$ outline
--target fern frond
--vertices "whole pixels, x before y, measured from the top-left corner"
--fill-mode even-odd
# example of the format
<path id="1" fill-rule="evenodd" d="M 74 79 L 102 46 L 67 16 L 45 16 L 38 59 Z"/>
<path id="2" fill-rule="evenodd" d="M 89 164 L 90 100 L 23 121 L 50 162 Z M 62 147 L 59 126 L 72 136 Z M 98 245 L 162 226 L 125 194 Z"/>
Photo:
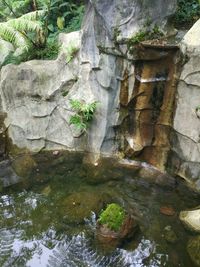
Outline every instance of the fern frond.
<path id="1" fill-rule="evenodd" d="M 32 21 L 27 19 L 17 18 L 19 19 L 12 19 L 5 23 L 9 26 L 18 31 L 23 32 L 35 32 L 35 31 L 37 32 L 42 31 L 42 27 L 40 23 L 41 22 L 36 21 Z"/>
<path id="2" fill-rule="evenodd" d="M 21 16 L 19 19 L 23 19 L 31 21 L 35 21 L 44 17 L 46 13 L 46 11 L 44 10 L 38 10 L 36 11 L 30 12 Z"/>
<path id="3" fill-rule="evenodd" d="M 14 29 L 6 23 L 0 23 L 0 36 L 2 39 L 11 43 L 17 48 L 19 48 L 23 50 L 28 50 L 28 49 L 30 45 L 26 38 L 21 33 Z"/>

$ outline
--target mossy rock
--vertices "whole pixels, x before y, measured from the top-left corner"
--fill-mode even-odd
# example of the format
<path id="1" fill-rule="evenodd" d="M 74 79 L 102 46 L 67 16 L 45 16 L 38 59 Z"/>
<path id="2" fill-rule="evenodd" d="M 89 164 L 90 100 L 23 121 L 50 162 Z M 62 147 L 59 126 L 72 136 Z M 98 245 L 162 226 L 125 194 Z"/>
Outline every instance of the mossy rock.
<path id="1" fill-rule="evenodd" d="M 113 203 L 111 204 L 109 204 L 105 210 L 101 213 L 99 219 L 98 218 L 98 223 L 102 225 L 106 225 L 109 229 L 115 231 L 119 231 L 124 221 L 125 217 L 125 210 L 117 204 Z"/>
<path id="2" fill-rule="evenodd" d="M 187 245 L 187 249 L 188 253 L 189 254 L 191 259 L 196 266 L 200 266 L 200 235 L 195 237 L 194 237 L 189 240 Z"/>
<path id="3" fill-rule="evenodd" d="M 25 178 L 29 176 L 30 175 L 32 171 L 37 165 L 33 158 L 29 155 L 22 155 L 24 156 L 20 156 L 15 159 L 14 160 L 12 163 L 12 167 L 16 174 L 21 177 Z"/>
<path id="4" fill-rule="evenodd" d="M 104 196 L 99 194 L 95 192 L 89 192 L 85 191 L 83 192 L 77 192 L 73 193 L 64 199 L 60 205 L 59 204 L 60 209 L 60 213 L 63 215 L 64 219 L 70 223 L 75 223 L 79 224 L 84 223 L 84 219 L 89 217 L 91 216 L 91 212 L 99 213 L 100 211 L 103 207 L 106 201 L 107 196 Z"/>
<path id="5" fill-rule="evenodd" d="M 134 218 L 129 214 L 126 213 L 124 209 L 117 204 L 113 203 L 108 205 L 106 209 L 100 214 L 100 217 L 97 222 L 96 238 L 98 243 L 100 244 L 103 249 L 108 251 L 112 250 L 120 245 L 125 239 L 129 239 L 133 237 L 138 228 L 138 225 Z"/>

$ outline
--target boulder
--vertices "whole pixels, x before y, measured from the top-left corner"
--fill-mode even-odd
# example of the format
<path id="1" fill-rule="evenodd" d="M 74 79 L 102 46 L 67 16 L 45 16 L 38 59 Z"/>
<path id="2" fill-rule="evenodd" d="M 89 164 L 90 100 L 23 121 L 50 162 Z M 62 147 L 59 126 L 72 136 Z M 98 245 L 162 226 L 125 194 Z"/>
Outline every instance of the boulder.
<path id="1" fill-rule="evenodd" d="M 196 232 L 200 233 L 200 209 L 196 209 L 192 210 L 186 211 L 181 211 L 179 217 L 180 219 L 187 228 L 195 232 Z"/>
<path id="2" fill-rule="evenodd" d="M 12 165 L 12 167 L 16 174 L 21 177 L 25 178 L 29 177 L 29 176 L 33 170 L 33 169 L 37 167 L 37 165 L 33 158 L 29 155 L 22 155 L 24 156 L 19 156 L 13 160 Z"/>
<path id="3" fill-rule="evenodd" d="M 200 236 L 198 236 L 191 238 L 188 242 L 187 247 L 187 251 L 190 256 L 191 259 L 195 265 L 196 266 L 200 266 Z"/>

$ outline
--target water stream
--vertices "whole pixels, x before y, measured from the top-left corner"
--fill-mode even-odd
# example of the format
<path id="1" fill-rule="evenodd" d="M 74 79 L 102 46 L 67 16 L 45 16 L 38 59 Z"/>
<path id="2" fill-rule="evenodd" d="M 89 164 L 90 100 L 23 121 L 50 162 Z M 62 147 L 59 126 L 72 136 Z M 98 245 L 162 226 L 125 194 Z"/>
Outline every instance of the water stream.
<path id="1" fill-rule="evenodd" d="M 83 163 L 83 155 L 77 154 L 62 154 L 56 157 L 50 154 L 42 154 L 34 157 L 36 164 L 31 173 L 17 184 L 4 189 L 0 195 L 0 267 L 115 267 L 166 266 L 170 267 L 177 266 L 187 267 L 193 266 L 186 250 L 187 240 L 192 234 L 185 230 L 178 218 L 178 214 L 181 210 L 194 207 L 199 205 L 200 197 L 185 187 L 180 180 L 174 185 L 166 183 L 157 186 L 150 180 L 140 178 L 129 168 L 119 166 L 116 162 L 110 159 L 105 159 L 97 166 L 91 166 Z M 95 240 L 95 225 L 99 210 L 112 202 L 117 202 L 133 213 L 139 223 L 140 229 L 134 237 L 116 249 L 107 251 Z M 165 227 L 172 229 L 178 239 L 170 243 L 165 239 Z M 176 212 L 174 216 L 167 216 L 160 213 L 161 206 L 171 206 Z"/>

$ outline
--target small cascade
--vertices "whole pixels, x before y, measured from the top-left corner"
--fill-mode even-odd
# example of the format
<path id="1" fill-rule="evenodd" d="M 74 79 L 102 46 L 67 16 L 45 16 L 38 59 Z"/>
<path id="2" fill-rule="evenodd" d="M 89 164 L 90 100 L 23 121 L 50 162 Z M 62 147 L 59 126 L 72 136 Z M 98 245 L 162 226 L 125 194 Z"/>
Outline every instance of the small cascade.
<path id="1" fill-rule="evenodd" d="M 120 96 L 121 110 L 127 114 L 120 129 L 123 142 L 122 143 L 122 148 L 126 156 L 130 158 L 145 161 L 157 167 L 162 170 L 166 170 L 165 169 L 170 148 L 170 135 L 173 118 L 175 103 L 176 88 L 179 66 L 179 52 L 178 47 L 169 45 L 161 46 L 143 44 L 138 51 L 138 55 L 139 59 L 135 62 L 135 81 L 132 95 L 129 102 L 124 106 L 125 101 L 122 96 L 127 95 L 122 90 L 127 90 L 126 86 L 129 75 L 125 74 L 125 79 L 122 84 Z"/>

